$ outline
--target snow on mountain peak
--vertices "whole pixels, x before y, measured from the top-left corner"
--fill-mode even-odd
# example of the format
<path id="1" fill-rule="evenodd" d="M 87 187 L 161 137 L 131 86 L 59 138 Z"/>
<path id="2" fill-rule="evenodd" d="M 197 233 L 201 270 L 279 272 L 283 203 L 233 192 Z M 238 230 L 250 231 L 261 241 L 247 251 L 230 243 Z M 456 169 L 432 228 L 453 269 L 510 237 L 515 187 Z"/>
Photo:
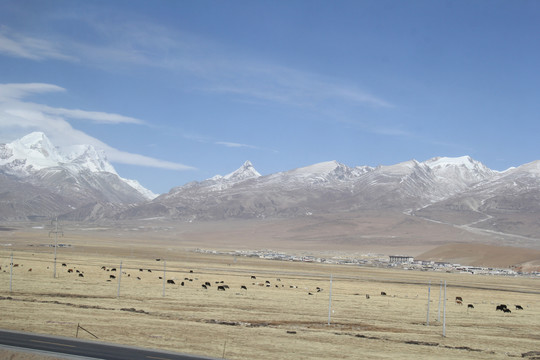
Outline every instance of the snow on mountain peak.
<path id="1" fill-rule="evenodd" d="M 540 176 L 540 160 L 536 160 L 522 165 L 518 167 L 509 169 L 504 172 L 508 173 L 525 173 L 529 174 L 533 176 Z"/>
<path id="2" fill-rule="evenodd" d="M 55 148 L 47 137 L 43 132 L 33 132 L 18 140 L 18 144 L 19 143 L 28 148 L 35 149 L 45 149 L 49 148 L 50 149 Z"/>
<path id="3" fill-rule="evenodd" d="M 248 159 L 239 169 L 222 177 L 225 180 L 229 180 L 240 181 L 252 178 L 260 177 L 261 175 L 253 166 L 251 162 Z"/>
<path id="4" fill-rule="evenodd" d="M 480 162 L 473 159 L 469 156 L 463 156 L 459 157 L 436 157 L 428 160 L 424 162 L 430 169 L 435 170 L 443 170 L 446 168 L 461 168 L 470 171 L 478 173 L 489 174 L 493 174 L 493 171 L 488 168 Z"/>
<path id="5" fill-rule="evenodd" d="M 66 147 L 63 151 L 53 145 L 46 135 L 42 132 L 33 132 L 19 139 L 7 144 L 0 144 L 0 166 L 9 173 L 21 177 L 27 177 L 41 170 L 49 168 L 60 167 L 66 169 L 75 174 L 87 171 L 94 173 L 100 173 L 104 172 L 113 174 L 117 176 L 148 199 L 155 198 L 157 195 L 141 186 L 137 181 L 126 179 L 119 177 L 115 169 L 108 161 L 103 151 L 95 149 L 92 145 L 75 145 Z"/>
<path id="6" fill-rule="evenodd" d="M 480 162 L 473 159 L 469 156 L 462 156 L 460 157 L 435 157 L 424 162 L 425 165 L 431 169 L 439 178 L 443 178 L 449 181 L 459 181 L 469 185 L 476 182 L 492 177 L 496 173 Z"/>
<path id="7" fill-rule="evenodd" d="M 463 156 L 459 157 L 436 157 L 423 162 L 427 165 L 432 169 L 436 168 L 440 168 L 452 166 L 460 166 L 465 167 L 470 170 L 474 170 L 474 169 L 478 168 L 479 162 L 474 160 L 469 156 Z"/>
<path id="8" fill-rule="evenodd" d="M 422 164 L 417 161 L 413 159 L 411 160 L 405 161 L 397 164 L 380 166 L 376 169 L 381 172 L 394 175 L 400 175 L 404 176 L 409 174 L 413 172 L 417 168 Z"/>
<path id="9" fill-rule="evenodd" d="M 13 144 L 18 150 L 34 157 L 41 160 L 47 159 L 51 161 L 58 161 L 62 160 L 62 157 L 58 151 L 58 150 L 50 141 L 44 133 L 40 132 L 34 132 L 25 136 L 20 139 L 15 141 Z"/>
<path id="10" fill-rule="evenodd" d="M 308 166 L 299 168 L 285 172 L 271 175 L 269 179 L 275 182 L 280 182 L 285 181 L 291 184 L 300 184 L 323 185 L 338 182 L 340 182 L 357 177 L 370 170 L 368 167 L 362 167 L 351 168 L 334 160 L 318 163 Z"/>
<path id="11" fill-rule="evenodd" d="M 49 140 L 45 134 L 41 132 L 33 132 L 23 137 L 8 144 L 2 144 L 2 153 L 0 156 L 0 166 L 5 165 L 9 165 L 14 171 L 18 170 L 24 173 L 34 170 L 39 170 L 48 167 L 55 166 L 65 160 L 58 150 Z"/>
<path id="12" fill-rule="evenodd" d="M 91 172 L 108 172 L 118 175 L 113 167 L 107 160 L 103 151 L 99 151 L 90 145 L 76 145 L 67 147 L 64 152 L 53 145 L 46 135 L 42 132 L 33 132 L 19 139 L 7 144 L 3 144 L 3 150 L 0 161 L 0 165 L 8 165 L 12 171 L 21 175 L 40 170 L 45 168 L 59 166 L 69 166 L 73 171 L 87 170 Z"/>
<path id="13" fill-rule="evenodd" d="M 304 167 L 292 170 L 296 175 L 300 175 L 304 174 L 309 175 L 322 174 L 326 174 L 330 173 L 336 169 L 341 164 L 336 161 L 326 161 L 328 162 L 323 162 Z"/>
<path id="14" fill-rule="evenodd" d="M 242 181 L 261 177 L 261 174 L 257 172 L 250 161 L 246 161 L 240 168 L 224 176 L 216 175 L 210 178 L 200 182 L 192 182 L 182 186 L 173 188 L 167 196 L 171 196 L 187 188 L 204 188 L 213 191 L 220 191 L 229 188 Z"/>
<path id="15" fill-rule="evenodd" d="M 104 151 L 95 149 L 92 145 L 75 145 L 66 148 L 66 161 L 77 164 L 92 172 L 109 172 L 118 175 L 115 169 L 108 161 Z"/>

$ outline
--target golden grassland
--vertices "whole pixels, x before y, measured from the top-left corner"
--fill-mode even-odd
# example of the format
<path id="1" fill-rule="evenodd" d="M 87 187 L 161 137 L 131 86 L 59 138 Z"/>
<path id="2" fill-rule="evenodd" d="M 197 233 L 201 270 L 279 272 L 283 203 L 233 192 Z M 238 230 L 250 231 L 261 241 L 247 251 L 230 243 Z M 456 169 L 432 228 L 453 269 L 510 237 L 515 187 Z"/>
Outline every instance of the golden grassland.
<path id="1" fill-rule="evenodd" d="M 504 359 L 532 351 L 540 351 L 540 279 L 479 276 L 433 272 L 404 271 L 353 266 L 273 261 L 251 258 L 193 253 L 172 242 L 155 243 L 111 241 L 88 239 L 83 236 L 68 241 L 74 246 L 58 249 L 57 278 L 53 278 L 53 248 L 37 247 L 29 234 L 25 241 L 23 236 L 11 237 L 12 246 L 0 249 L 0 328 L 75 337 L 78 325 L 96 335 L 102 341 L 162 349 L 228 359 L 359 359 L 427 359 Z M 444 299 L 439 309 L 440 281 L 447 281 L 446 306 L 446 337 L 443 337 Z M 508 304 L 511 314 L 495 310 L 496 304 Z M 428 284 L 431 280 L 429 323 L 427 327 Z M 10 257 L 12 252 L 15 265 L 10 289 Z M 79 330 L 78 336 L 88 340 L 94 339 L 89 333 Z M 331 313 L 329 325 L 330 275 L 332 279 Z M 225 291 L 217 291 L 221 281 L 230 287 Z M 464 299 L 464 305 L 457 305 L 454 300 L 458 295 Z M 163 284 L 164 267 L 166 280 L 174 280 L 175 284 Z M 201 287 L 206 281 L 212 284 L 207 289 Z M 521 305 L 524 310 L 515 310 L 515 304 Z"/>

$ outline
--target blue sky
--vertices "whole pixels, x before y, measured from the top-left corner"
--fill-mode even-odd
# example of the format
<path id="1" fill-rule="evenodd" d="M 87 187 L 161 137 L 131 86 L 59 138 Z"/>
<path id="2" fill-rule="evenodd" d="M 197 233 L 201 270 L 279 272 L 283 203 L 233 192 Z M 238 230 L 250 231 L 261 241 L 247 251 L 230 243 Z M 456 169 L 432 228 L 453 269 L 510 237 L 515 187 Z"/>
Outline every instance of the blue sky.
<path id="1" fill-rule="evenodd" d="M 88 143 L 104 150 L 121 176 L 137 180 L 156 193 L 166 192 L 172 187 L 234 171 L 249 159 L 262 175 L 333 160 L 349 165 L 388 165 L 412 159 L 423 161 L 432 157 L 468 155 L 497 171 L 539 159 L 540 107 L 540 1 L 435 1 L 360 1 L 299 1 L 40 1 L 0 1 L 0 142 L 9 142 L 34 130 L 44 131 L 56 145 Z"/>

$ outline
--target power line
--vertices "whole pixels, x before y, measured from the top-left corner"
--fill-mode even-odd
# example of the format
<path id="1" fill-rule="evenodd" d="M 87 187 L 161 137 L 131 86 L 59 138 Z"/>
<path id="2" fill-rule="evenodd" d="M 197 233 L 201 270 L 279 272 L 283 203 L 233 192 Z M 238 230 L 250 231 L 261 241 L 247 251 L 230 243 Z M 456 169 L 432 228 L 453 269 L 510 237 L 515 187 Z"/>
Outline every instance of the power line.
<path id="1" fill-rule="evenodd" d="M 58 217 L 55 217 L 55 219 L 51 221 L 51 227 L 54 223 L 54 229 L 49 231 L 49 237 L 51 237 L 51 233 L 55 235 L 54 256 L 54 265 L 53 278 L 56 278 L 56 273 L 57 253 L 57 242 L 59 233 L 63 237 L 64 234 L 62 229 L 59 230 L 58 223 Z"/>

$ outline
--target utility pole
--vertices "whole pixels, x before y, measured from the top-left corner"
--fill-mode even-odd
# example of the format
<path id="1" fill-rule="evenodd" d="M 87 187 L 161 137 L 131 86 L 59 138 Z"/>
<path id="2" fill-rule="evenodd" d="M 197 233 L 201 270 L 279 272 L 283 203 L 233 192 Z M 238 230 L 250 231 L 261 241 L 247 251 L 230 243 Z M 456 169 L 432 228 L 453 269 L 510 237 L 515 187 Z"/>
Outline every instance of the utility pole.
<path id="1" fill-rule="evenodd" d="M 12 291 L 12 283 L 13 267 L 13 251 L 11 254 L 10 272 L 10 294 Z"/>
<path id="2" fill-rule="evenodd" d="M 121 297 L 120 296 L 121 281 L 122 273 L 122 262 L 121 260 L 120 264 L 118 276 L 118 281 L 117 298 Z"/>
<path id="3" fill-rule="evenodd" d="M 331 312 L 332 294 L 332 286 L 333 274 L 331 274 L 330 279 L 330 283 L 329 298 L 328 315 L 328 325 L 330 325 L 331 321 Z"/>
<path id="4" fill-rule="evenodd" d="M 431 285 L 431 281 L 430 279 L 428 286 L 428 296 L 427 309 L 427 313 L 426 326 L 429 326 L 429 319 L 430 301 L 430 295 Z"/>
<path id="5" fill-rule="evenodd" d="M 63 231 L 58 229 L 58 217 L 56 216 L 54 221 L 55 225 L 54 230 L 49 231 L 49 238 L 54 232 L 55 236 L 54 255 L 54 265 L 53 278 L 56 278 L 56 273 L 57 253 L 57 246 L 58 234 L 60 233 L 62 237 L 63 235 Z"/>

